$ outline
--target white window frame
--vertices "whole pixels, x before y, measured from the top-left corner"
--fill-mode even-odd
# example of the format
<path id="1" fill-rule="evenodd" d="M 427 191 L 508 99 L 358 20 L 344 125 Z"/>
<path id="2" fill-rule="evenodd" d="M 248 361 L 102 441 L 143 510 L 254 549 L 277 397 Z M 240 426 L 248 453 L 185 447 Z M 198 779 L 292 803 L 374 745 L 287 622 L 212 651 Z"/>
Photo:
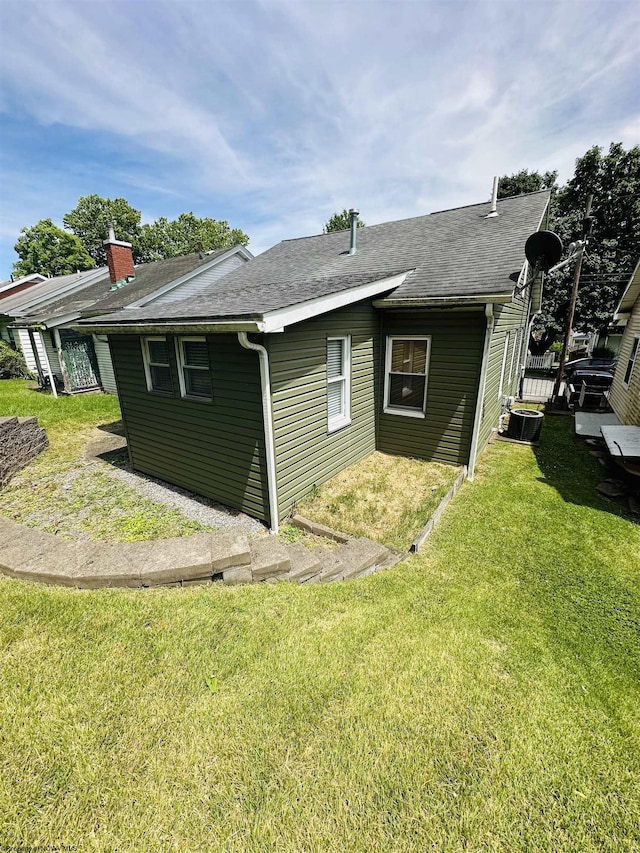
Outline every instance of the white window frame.
<path id="1" fill-rule="evenodd" d="M 345 336 L 335 336 L 327 337 L 327 375 L 326 379 L 327 387 L 327 430 L 329 434 L 351 424 L 350 404 L 351 400 L 351 335 Z M 342 348 L 342 358 L 343 372 L 341 376 L 330 378 L 328 374 L 328 350 L 329 342 L 340 341 Z M 342 383 L 342 405 L 340 414 L 330 418 L 328 412 L 328 385 Z"/>
<path id="2" fill-rule="evenodd" d="M 424 419 L 426 415 L 426 404 L 431 351 L 431 336 L 409 335 L 387 335 L 386 339 L 384 393 L 383 413 L 387 414 Z M 392 406 L 389 401 L 391 385 L 390 380 L 393 343 L 397 341 L 426 341 L 425 374 L 424 396 L 421 410 L 405 407 Z M 420 376 L 423 374 L 406 374 L 413 376 Z"/>
<path id="3" fill-rule="evenodd" d="M 206 336 L 182 336 L 175 339 L 176 354 L 181 397 L 190 400 L 200 402 L 210 402 L 213 398 L 213 389 L 209 396 L 190 394 L 187 391 L 185 377 L 185 367 L 189 370 L 195 370 L 206 371 L 209 377 L 211 390 L 212 388 L 212 380 L 210 363 L 207 367 L 194 366 L 186 364 L 183 346 L 183 342 L 195 342 L 206 343 Z"/>
<path id="4" fill-rule="evenodd" d="M 640 354 L 640 336 L 636 335 L 632 340 L 630 355 L 627 361 L 623 378 L 623 386 L 627 389 L 630 385 L 634 370 Z M 626 378 L 628 373 L 628 379 Z"/>
<path id="5" fill-rule="evenodd" d="M 173 378 L 171 375 L 171 365 L 169 360 L 165 363 L 157 362 L 152 363 L 148 344 L 152 341 L 161 341 L 167 344 L 167 338 L 164 336 L 143 336 L 141 339 L 141 345 L 147 389 L 150 393 L 161 394 L 168 396 L 173 396 L 173 389 L 170 391 L 163 389 L 154 388 L 152 379 L 151 368 L 153 366 L 169 367 L 171 381 L 173 386 Z M 169 358 L 169 348 L 167 345 L 167 357 Z"/>
<path id="6" fill-rule="evenodd" d="M 505 335 L 504 347 L 503 350 L 501 367 L 500 378 L 498 389 L 497 399 L 500 401 L 503 395 L 504 380 L 508 350 L 510 339 L 510 330 L 508 330 Z"/>
<path id="7" fill-rule="evenodd" d="M 514 363 L 519 341 L 520 329 L 516 329 L 518 330 L 514 330 L 514 340 L 512 348 L 509 371 L 508 380 L 509 387 L 510 389 L 513 377 Z"/>

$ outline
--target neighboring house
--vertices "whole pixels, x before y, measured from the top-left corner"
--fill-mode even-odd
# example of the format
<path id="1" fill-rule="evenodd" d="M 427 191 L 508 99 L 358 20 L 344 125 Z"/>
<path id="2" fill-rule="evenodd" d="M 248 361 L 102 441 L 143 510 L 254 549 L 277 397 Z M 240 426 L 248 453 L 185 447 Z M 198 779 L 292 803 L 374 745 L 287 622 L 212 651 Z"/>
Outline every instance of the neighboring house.
<path id="1" fill-rule="evenodd" d="M 133 468 L 195 491 L 267 521 L 273 530 L 305 494 L 374 450 L 467 466 L 471 476 L 479 454 L 498 424 L 505 396 L 515 393 L 526 352 L 526 330 L 533 304 L 536 309 L 541 289 L 529 281 L 524 249 L 526 238 L 544 224 L 550 195 L 546 191 L 497 201 L 497 215 L 483 204 L 352 230 L 282 242 L 223 279 L 216 291 L 170 304 L 154 304 L 81 321 L 87 330 L 108 336 Z"/>
<path id="2" fill-rule="evenodd" d="M 37 349 L 47 364 L 45 344 L 39 337 L 32 341 L 26 329 L 20 330 L 12 328 L 13 321 L 23 313 L 35 310 L 39 306 L 61 298 L 70 292 L 77 292 L 99 278 L 103 278 L 107 271 L 106 267 L 48 279 L 38 276 L 42 280 L 34 284 L 26 290 L 4 296 L 0 295 L 0 338 L 22 349 L 29 368 L 35 372 L 38 368 L 34 353 Z M 50 352 L 56 351 L 50 342 Z"/>
<path id="3" fill-rule="evenodd" d="M 640 263 L 639 261 L 616 309 L 614 320 L 625 326 L 618 356 L 618 364 L 609 397 L 610 404 L 622 424 L 640 426 Z"/>
<path id="4" fill-rule="evenodd" d="M 29 288 L 46 280 L 46 276 L 36 273 L 33 273 L 16 279 L 11 277 L 10 281 L 0 282 L 0 300 L 24 291 Z"/>
<path id="5" fill-rule="evenodd" d="M 108 267 L 73 276 L 50 280 L 49 284 L 56 282 L 61 286 L 45 298 L 27 300 L 11 305 L 11 324 L 30 368 L 47 378 L 53 388 L 57 384 L 69 393 L 100 388 L 113 393 L 117 392 L 107 337 L 79 332 L 73 327 L 83 313 L 105 313 L 125 307 L 167 303 L 202 291 L 253 257 L 245 247 L 238 246 L 213 252 L 168 259 L 135 267 L 130 244 L 118 240 L 111 234 L 109 240 L 105 241 Z M 4 304 L 0 302 L 0 311 L 5 311 Z"/>

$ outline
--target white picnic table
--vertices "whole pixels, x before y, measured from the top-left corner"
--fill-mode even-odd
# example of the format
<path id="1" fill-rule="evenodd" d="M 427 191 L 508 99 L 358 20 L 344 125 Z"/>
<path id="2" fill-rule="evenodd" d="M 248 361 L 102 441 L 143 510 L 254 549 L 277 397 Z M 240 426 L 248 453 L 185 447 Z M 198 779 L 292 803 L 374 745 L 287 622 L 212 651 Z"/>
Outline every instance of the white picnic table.
<path id="1" fill-rule="evenodd" d="M 601 427 L 601 432 L 608 450 L 612 457 L 621 457 L 625 459 L 640 459 L 640 426 L 609 425 Z"/>

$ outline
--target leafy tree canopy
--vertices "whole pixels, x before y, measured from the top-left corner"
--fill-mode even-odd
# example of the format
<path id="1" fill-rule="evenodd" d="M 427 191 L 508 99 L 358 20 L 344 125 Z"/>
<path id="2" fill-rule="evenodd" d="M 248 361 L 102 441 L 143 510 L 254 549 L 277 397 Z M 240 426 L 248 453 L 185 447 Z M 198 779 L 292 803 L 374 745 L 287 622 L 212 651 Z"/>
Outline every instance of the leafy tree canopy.
<path id="1" fill-rule="evenodd" d="M 323 225 L 323 233 L 327 233 L 349 229 L 351 226 L 351 215 L 347 209 L 343 209 L 343 211 L 334 213 L 327 222 Z M 365 227 L 365 223 L 358 217 L 357 222 L 357 227 Z"/>
<path id="2" fill-rule="evenodd" d="M 546 172 L 542 174 L 536 171 L 529 172 L 526 168 L 510 176 L 503 176 L 499 179 L 498 186 L 498 198 L 503 198 L 521 194 L 539 191 L 545 189 L 557 190 L 557 171 Z"/>
<path id="3" fill-rule="evenodd" d="M 92 194 L 80 198 L 75 208 L 63 217 L 64 226 L 78 237 L 97 265 L 102 266 L 106 264 L 106 256 L 103 242 L 108 236 L 109 225 L 113 223 L 117 239 L 132 242 L 134 258 L 137 262 L 137 247 L 140 230 L 141 212 L 135 209 L 123 198 L 109 199 Z"/>
<path id="4" fill-rule="evenodd" d="M 210 218 L 198 218 L 191 212 L 180 214 L 176 220 L 171 221 L 162 216 L 151 224 L 146 224 L 141 227 L 137 244 L 138 252 L 137 261 L 144 263 L 170 257 L 176 257 L 200 251 L 207 251 L 232 247 L 236 245 L 247 245 L 249 237 L 239 229 L 231 229 L 227 221 Z"/>
<path id="5" fill-rule="evenodd" d="M 626 151 L 620 143 L 611 143 L 608 154 L 595 145 L 577 160 L 573 177 L 552 196 L 549 227 L 559 234 L 565 246 L 582 236 L 582 223 L 589 194 L 593 194 L 591 215 L 594 219 L 593 238 L 588 245 L 583 262 L 573 327 L 580 331 L 593 331 L 605 328 L 611 320 L 616 304 L 640 256 L 640 147 L 636 146 Z M 542 312 L 536 322 L 536 340 L 529 342 L 532 353 L 544 352 L 548 346 L 562 334 L 568 309 L 574 271 L 574 266 L 570 266 L 545 278 Z M 524 170 L 516 175 L 503 177 L 499 184 L 499 194 L 502 186 L 522 192 L 543 188 L 552 173 L 541 174 Z"/>
<path id="6" fill-rule="evenodd" d="M 116 238 L 131 243 L 135 263 L 142 263 L 204 251 L 231 247 L 238 244 L 247 245 L 249 238 L 242 230 L 231 228 L 227 221 L 207 217 L 199 218 L 190 212 L 181 214 L 173 222 L 163 217 L 150 224 L 140 225 L 141 213 L 122 198 L 110 199 L 93 194 L 80 198 L 75 208 L 62 218 L 67 231 L 57 228 L 50 219 L 43 220 L 35 226 L 23 228 L 15 249 L 21 260 L 14 265 L 14 273 L 21 275 L 36 271 L 52 276 L 106 265 L 106 255 L 103 243 L 108 236 L 109 227 L 113 222 Z"/>
<path id="7" fill-rule="evenodd" d="M 50 219 L 43 219 L 33 226 L 23 228 L 14 248 L 20 259 L 13 267 L 14 274 L 21 276 L 37 272 L 50 277 L 74 273 L 78 270 L 86 270 L 94 267 L 95 263 L 77 236 L 57 227 Z"/>

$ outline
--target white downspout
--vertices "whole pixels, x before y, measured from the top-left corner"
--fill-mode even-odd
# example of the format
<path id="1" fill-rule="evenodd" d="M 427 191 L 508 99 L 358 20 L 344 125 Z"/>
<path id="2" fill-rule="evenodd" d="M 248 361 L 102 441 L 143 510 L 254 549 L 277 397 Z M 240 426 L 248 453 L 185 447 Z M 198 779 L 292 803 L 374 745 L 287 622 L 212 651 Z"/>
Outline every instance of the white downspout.
<path id="1" fill-rule="evenodd" d="M 246 332 L 237 332 L 238 340 L 243 348 L 258 352 L 259 356 L 265 440 L 265 445 L 268 485 L 269 503 L 269 510 L 272 534 L 276 534 L 279 528 L 276 480 L 276 473 L 273 424 L 271 406 L 271 391 L 270 386 L 268 352 L 265 347 L 259 344 L 249 341 Z"/>
<path id="2" fill-rule="evenodd" d="M 481 423 L 484 398 L 488 368 L 490 344 L 494 321 L 493 304 L 488 302 L 485 306 L 486 327 L 482 361 L 475 415 L 471 447 L 470 452 L 467 479 L 472 481 L 474 477 L 474 472 L 476 461 Z"/>

